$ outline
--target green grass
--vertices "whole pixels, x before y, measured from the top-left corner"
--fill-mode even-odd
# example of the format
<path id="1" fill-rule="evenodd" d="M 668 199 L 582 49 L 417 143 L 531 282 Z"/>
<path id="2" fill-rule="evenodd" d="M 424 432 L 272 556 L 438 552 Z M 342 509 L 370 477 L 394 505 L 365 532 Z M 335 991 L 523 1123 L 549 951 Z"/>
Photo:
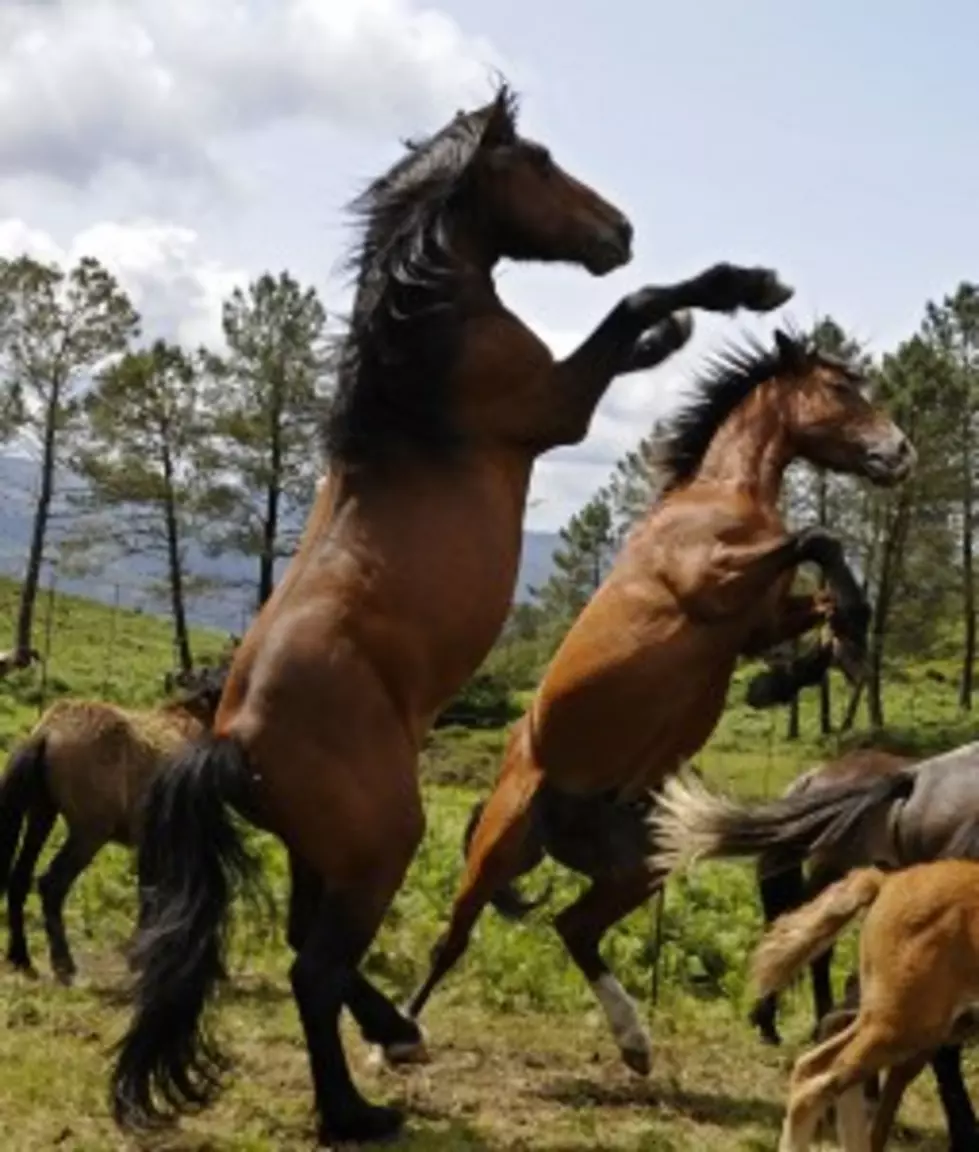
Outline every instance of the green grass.
<path id="1" fill-rule="evenodd" d="M 538 891 L 549 876 L 557 883 L 551 906 L 517 927 L 487 913 L 462 966 L 445 982 L 426 1015 L 435 1063 L 397 1075 L 367 1067 L 360 1040 L 349 1037 L 357 1077 L 371 1096 L 405 1103 L 411 1114 L 408 1150 L 486 1150 L 678 1152 L 696 1148 L 752 1152 L 776 1147 L 788 1067 L 810 1027 L 808 986 L 788 994 L 784 1052 L 762 1047 L 743 1022 L 748 1000 L 744 965 L 758 937 L 760 919 L 749 868 L 708 866 L 670 885 L 663 921 L 659 1004 L 651 1005 L 652 910 L 635 914 L 610 935 L 605 952 L 623 983 L 648 1008 L 656 1050 L 653 1074 L 644 1082 L 622 1069 L 594 1002 L 549 927 L 549 916 L 581 888 L 577 880 L 547 864 L 527 884 Z M 105 1096 L 108 1052 L 124 1025 L 122 945 L 131 931 L 134 895 L 131 862 L 123 851 L 110 848 L 81 880 L 68 903 L 69 934 L 83 973 L 80 986 L 68 991 L 52 984 L 35 900 L 30 903 L 30 937 L 41 979 L 0 972 L 0 1147 L 27 1152 L 61 1147 L 86 1152 L 131 1148 L 108 1119 Z M 236 1061 L 227 1092 L 214 1107 L 145 1145 L 188 1152 L 263 1152 L 311 1147 L 312 1131 L 307 1065 L 286 976 L 289 959 L 280 924 L 260 924 L 243 911 L 234 943 L 235 981 L 220 1005 L 219 1030 Z M 459 875 L 461 827 L 474 797 L 495 774 L 504 734 L 446 729 L 431 742 L 422 765 L 430 830 L 367 963 L 378 982 L 401 998 L 417 981 L 449 907 Z M 47 695 L 67 692 L 145 703 L 156 698 L 171 655 L 166 623 L 66 598 L 57 602 Z M 782 739 L 785 717 L 755 714 L 737 704 L 745 689 L 738 683 L 720 728 L 699 762 L 714 780 L 744 794 L 771 794 L 811 761 L 835 750 L 816 739 L 811 703 L 803 712 L 803 740 L 790 744 Z M 952 689 L 922 667 L 889 689 L 890 712 L 924 749 L 948 745 L 969 736 L 969 725 L 957 712 Z M 37 717 L 37 671 L 0 682 L 0 742 L 9 746 Z M 913 1128 L 903 1143 L 919 1149 L 945 1148 L 931 1082 L 921 1079 L 904 1111 Z M 278 844 L 260 837 L 267 873 L 280 908 L 286 897 L 286 867 Z M 199 633 L 194 640 L 204 651 L 221 648 L 223 636 Z M 0 628 L 9 627 L 4 589 L 0 584 Z M 929 671 L 954 676 L 953 663 L 938 660 Z M 849 941 L 835 973 L 844 976 Z"/>

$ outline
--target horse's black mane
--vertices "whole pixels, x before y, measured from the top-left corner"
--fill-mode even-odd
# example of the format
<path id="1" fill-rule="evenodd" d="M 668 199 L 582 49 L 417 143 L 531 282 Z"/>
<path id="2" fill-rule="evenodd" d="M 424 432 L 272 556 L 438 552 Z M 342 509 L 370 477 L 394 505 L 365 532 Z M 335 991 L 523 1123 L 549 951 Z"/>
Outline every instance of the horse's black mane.
<path id="1" fill-rule="evenodd" d="M 349 208 L 360 225 L 360 236 L 347 265 L 357 278 L 353 313 L 336 349 L 337 387 L 324 428 L 324 447 L 330 459 L 356 464 L 383 448 L 393 433 L 436 447 L 450 439 L 444 403 L 445 374 L 460 332 L 455 309 L 456 268 L 448 237 L 448 214 L 464 195 L 469 165 L 491 129 L 494 144 L 515 139 L 517 103 L 514 93 L 502 83 L 493 102 L 477 111 L 462 113 L 428 140 L 406 142 L 407 153 L 388 172 L 371 183 Z"/>
<path id="2" fill-rule="evenodd" d="M 793 329 L 782 341 L 766 347 L 754 336 L 745 336 L 739 344 L 732 344 L 711 356 L 694 386 L 694 396 L 671 421 L 670 429 L 656 451 L 656 462 L 665 479 L 665 489 L 671 489 L 691 479 L 697 471 L 715 435 L 728 418 L 759 385 L 776 376 L 797 376 L 802 364 L 811 364 L 817 359 L 822 362 L 847 367 L 842 360 L 813 348 L 801 333 Z"/>

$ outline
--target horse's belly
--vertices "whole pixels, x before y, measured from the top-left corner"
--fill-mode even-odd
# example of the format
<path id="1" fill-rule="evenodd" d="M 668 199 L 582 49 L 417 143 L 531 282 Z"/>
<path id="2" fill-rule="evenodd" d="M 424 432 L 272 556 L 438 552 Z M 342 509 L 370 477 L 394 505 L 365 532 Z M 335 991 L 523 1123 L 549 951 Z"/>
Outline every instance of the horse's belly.
<path id="1" fill-rule="evenodd" d="M 534 733 L 535 756 L 548 781 L 560 790 L 576 794 L 616 789 L 634 793 L 661 782 L 700 750 L 712 734 L 723 711 L 728 681 L 709 680 L 684 689 L 665 676 L 654 686 L 649 684 L 649 693 L 597 694 L 551 702 Z"/>

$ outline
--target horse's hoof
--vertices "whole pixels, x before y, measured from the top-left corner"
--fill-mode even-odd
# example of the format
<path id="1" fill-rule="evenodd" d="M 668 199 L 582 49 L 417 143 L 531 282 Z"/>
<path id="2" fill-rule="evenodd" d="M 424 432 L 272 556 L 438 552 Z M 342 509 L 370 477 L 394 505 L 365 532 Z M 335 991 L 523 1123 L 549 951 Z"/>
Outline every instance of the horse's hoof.
<path id="1" fill-rule="evenodd" d="M 424 1039 L 413 1043 L 409 1042 L 394 1043 L 384 1046 L 377 1045 L 372 1047 L 368 1056 L 368 1064 L 375 1068 L 385 1065 L 392 1067 L 402 1067 L 418 1065 L 427 1065 L 433 1061 Z"/>
<path id="2" fill-rule="evenodd" d="M 652 1069 L 652 1054 L 648 1048 L 631 1048 L 620 1050 L 623 1061 L 630 1070 L 639 1076 L 648 1077 Z"/>
<path id="3" fill-rule="evenodd" d="M 668 322 L 671 326 L 675 342 L 678 349 L 686 344 L 691 337 L 694 329 L 694 321 L 692 313 L 689 309 L 682 309 L 672 314 Z"/>
<path id="4" fill-rule="evenodd" d="M 365 1104 L 346 1115 L 337 1117 L 328 1123 L 324 1121 L 319 1130 L 318 1139 L 320 1145 L 335 1149 L 351 1146 L 386 1143 L 398 1137 L 404 1125 L 404 1115 L 399 1109 Z"/>
<path id="5" fill-rule="evenodd" d="M 70 987 L 75 983 L 76 969 L 72 968 L 68 968 L 62 965 L 54 968 L 54 976 L 56 981 L 64 987 Z"/>
<path id="6" fill-rule="evenodd" d="M 750 310 L 758 312 L 770 312 L 787 303 L 794 295 L 794 289 L 782 282 L 774 270 L 757 268 L 754 280 L 745 296 L 745 306 Z"/>

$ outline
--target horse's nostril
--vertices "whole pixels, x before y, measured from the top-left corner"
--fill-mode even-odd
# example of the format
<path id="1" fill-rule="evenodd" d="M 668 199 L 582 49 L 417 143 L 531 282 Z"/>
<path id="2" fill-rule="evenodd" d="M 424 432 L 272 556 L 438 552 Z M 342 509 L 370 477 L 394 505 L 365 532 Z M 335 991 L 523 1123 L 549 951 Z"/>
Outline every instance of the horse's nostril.
<path id="1" fill-rule="evenodd" d="M 623 248 L 628 250 L 631 246 L 634 233 L 634 228 L 630 221 L 626 218 L 622 217 L 616 226 L 615 230 L 618 238 Z"/>

